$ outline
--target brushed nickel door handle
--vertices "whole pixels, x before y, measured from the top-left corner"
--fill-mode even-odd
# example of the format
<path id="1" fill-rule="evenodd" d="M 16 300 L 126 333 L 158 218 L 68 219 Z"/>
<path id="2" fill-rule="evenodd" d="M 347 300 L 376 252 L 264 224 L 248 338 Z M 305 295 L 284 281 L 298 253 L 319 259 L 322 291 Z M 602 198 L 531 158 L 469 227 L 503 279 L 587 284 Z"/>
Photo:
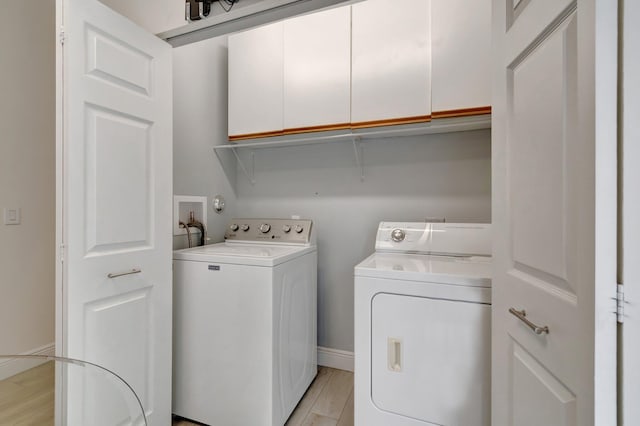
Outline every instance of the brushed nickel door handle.
<path id="1" fill-rule="evenodd" d="M 124 272 L 114 273 L 110 273 L 106 276 L 109 278 L 116 278 L 122 276 L 133 274 L 141 273 L 142 271 L 139 269 L 132 269 L 132 270 Z"/>
<path id="2" fill-rule="evenodd" d="M 533 323 L 526 318 L 526 310 L 517 310 L 512 307 L 508 309 L 510 313 L 515 316 L 527 325 L 534 333 L 538 335 L 545 334 L 549 334 L 549 326 L 539 326 Z"/>

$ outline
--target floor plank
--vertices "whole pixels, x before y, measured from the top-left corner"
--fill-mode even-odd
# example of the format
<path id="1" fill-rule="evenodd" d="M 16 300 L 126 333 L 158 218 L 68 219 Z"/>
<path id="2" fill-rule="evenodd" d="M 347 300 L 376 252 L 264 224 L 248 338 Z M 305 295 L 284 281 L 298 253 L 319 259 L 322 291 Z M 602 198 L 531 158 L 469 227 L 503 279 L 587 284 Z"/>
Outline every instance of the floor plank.
<path id="1" fill-rule="evenodd" d="M 302 426 L 337 426 L 337 420 L 335 419 L 313 413 L 310 413 L 302 424 Z"/>
<path id="2" fill-rule="evenodd" d="M 352 390 L 338 422 L 337 426 L 354 426 L 354 394 L 353 390 Z"/>
<path id="3" fill-rule="evenodd" d="M 7 379 L 0 381 L 0 425 L 54 425 L 54 362 L 48 362 Z"/>
<path id="4" fill-rule="evenodd" d="M 318 369 L 318 374 L 302 398 L 285 424 L 287 426 L 301 426 L 311 410 L 316 400 L 328 382 L 334 370 L 329 368 L 320 366 Z"/>
<path id="5" fill-rule="evenodd" d="M 332 418 L 338 420 L 346 404 L 353 387 L 353 373 L 341 370 L 334 370 L 327 384 L 317 399 L 311 411 L 313 413 Z"/>

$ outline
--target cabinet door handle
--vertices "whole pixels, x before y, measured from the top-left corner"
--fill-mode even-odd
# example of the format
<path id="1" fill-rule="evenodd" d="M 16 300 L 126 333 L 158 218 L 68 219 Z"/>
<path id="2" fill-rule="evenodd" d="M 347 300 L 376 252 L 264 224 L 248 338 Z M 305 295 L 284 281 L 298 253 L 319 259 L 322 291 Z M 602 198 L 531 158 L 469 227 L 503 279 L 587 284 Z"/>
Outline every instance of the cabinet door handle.
<path id="1" fill-rule="evenodd" d="M 534 333 L 538 335 L 545 334 L 549 334 L 549 326 L 539 326 L 533 323 L 526 318 L 526 310 L 517 310 L 512 307 L 508 309 L 510 313 L 515 316 L 527 325 Z"/>
<path id="2" fill-rule="evenodd" d="M 106 276 L 109 278 L 116 278 L 122 276 L 133 274 L 141 273 L 142 272 L 141 269 L 132 269 L 132 270 L 124 272 L 114 273 L 110 273 Z"/>

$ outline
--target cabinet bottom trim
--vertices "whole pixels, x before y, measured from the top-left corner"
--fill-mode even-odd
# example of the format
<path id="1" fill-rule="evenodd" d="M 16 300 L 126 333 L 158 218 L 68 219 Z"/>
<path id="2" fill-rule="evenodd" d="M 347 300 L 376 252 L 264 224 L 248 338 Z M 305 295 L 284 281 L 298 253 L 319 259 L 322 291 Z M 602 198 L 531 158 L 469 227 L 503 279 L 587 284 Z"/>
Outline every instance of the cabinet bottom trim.
<path id="1" fill-rule="evenodd" d="M 281 136 L 285 133 L 281 130 L 277 131 L 272 131 L 253 133 L 247 134 L 233 135 L 229 135 L 228 138 L 231 142 L 242 140 L 251 139 L 262 138 L 266 137 Z"/>
<path id="2" fill-rule="evenodd" d="M 351 123 L 350 127 L 353 129 L 376 127 L 389 126 L 407 124 L 428 122 L 431 121 L 432 117 L 431 115 L 425 115 L 419 116 L 397 118 L 389 119 L 377 120 L 361 122 Z"/>
<path id="3" fill-rule="evenodd" d="M 291 135 L 296 134 L 318 132 L 351 129 L 351 123 L 337 123 L 339 124 L 324 125 L 294 128 L 290 128 L 282 130 L 236 135 L 229 135 L 229 141 L 232 142 L 249 139 L 253 139 L 269 137 Z"/>
<path id="4" fill-rule="evenodd" d="M 432 113 L 432 119 L 445 118 L 462 117 L 466 116 L 479 115 L 491 114 L 491 106 L 482 106 L 484 107 L 479 107 L 459 109 L 450 110 L 434 111 Z"/>
<path id="5" fill-rule="evenodd" d="M 322 125 L 296 128 L 292 128 L 284 129 L 283 134 L 286 135 L 313 132 L 330 131 L 350 129 L 352 125 L 349 123 L 337 123 L 339 124 Z"/>
<path id="6" fill-rule="evenodd" d="M 229 141 L 233 142 L 250 139 L 254 139 L 317 132 L 380 127 L 430 122 L 434 119 L 462 117 L 470 116 L 491 114 L 491 106 L 480 107 L 450 110 L 435 111 L 430 115 L 416 116 L 351 123 L 343 123 L 295 128 L 291 128 L 282 130 L 235 135 L 229 135 Z"/>

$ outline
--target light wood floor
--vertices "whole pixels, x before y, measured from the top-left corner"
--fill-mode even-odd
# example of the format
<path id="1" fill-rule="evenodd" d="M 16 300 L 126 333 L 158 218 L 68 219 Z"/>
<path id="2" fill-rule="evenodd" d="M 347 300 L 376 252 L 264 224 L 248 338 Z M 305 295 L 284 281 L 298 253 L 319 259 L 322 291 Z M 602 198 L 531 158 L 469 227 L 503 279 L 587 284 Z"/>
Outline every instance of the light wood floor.
<path id="1" fill-rule="evenodd" d="M 36 425 L 41 426 L 54 424 L 54 362 L 49 362 L 4 380 L 0 381 L 0 425 Z M 285 426 L 353 426 L 353 373 L 319 366 L 317 376 L 288 420 Z M 183 419 L 174 418 L 173 426 L 199 425 Z"/>
<path id="2" fill-rule="evenodd" d="M 319 367 L 317 376 L 288 420 L 285 426 L 353 426 L 353 373 L 325 367 Z M 200 425 L 180 418 L 175 418 L 172 426 L 185 426 Z"/>
<path id="3" fill-rule="evenodd" d="M 53 360 L 1 381 L 0 382 L 0 425 L 34 425 L 42 426 L 54 424 L 54 391 L 55 381 L 54 374 L 55 368 Z"/>

